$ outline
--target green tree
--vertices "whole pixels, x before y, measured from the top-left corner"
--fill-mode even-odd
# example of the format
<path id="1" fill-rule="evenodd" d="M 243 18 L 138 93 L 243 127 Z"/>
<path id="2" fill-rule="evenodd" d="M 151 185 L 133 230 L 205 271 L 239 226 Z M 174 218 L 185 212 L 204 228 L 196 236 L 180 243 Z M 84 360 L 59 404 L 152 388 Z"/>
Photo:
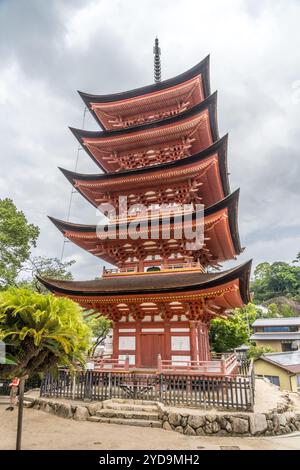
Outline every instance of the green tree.
<path id="1" fill-rule="evenodd" d="M 56 297 L 51 294 L 43 295 L 28 289 L 18 288 L 11 288 L 5 291 L 0 292 L 0 339 L 7 344 L 8 359 L 14 360 L 15 364 L 1 366 L 1 376 L 22 376 L 27 375 L 32 376 L 34 373 L 48 371 L 59 366 L 73 366 L 75 362 L 83 363 L 87 351 L 90 347 L 91 333 L 90 329 L 83 320 L 81 309 L 76 303 L 69 299 L 61 297 Z"/>
<path id="2" fill-rule="evenodd" d="M 19 283 L 19 287 L 27 287 L 35 290 L 40 293 L 48 293 L 48 290 L 40 283 L 36 277 L 37 274 L 42 277 L 46 277 L 63 280 L 72 280 L 73 278 L 71 271 L 69 269 L 75 262 L 75 260 L 66 261 L 62 261 L 57 258 L 49 258 L 39 256 L 41 257 L 36 257 L 30 258 L 24 267 L 25 268 L 21 271 L 25 274 L 29 275 L 29 279 L 23 280 Z"/>
<path id="3" fill-rule="evenodd" d="M 247 353 L 248 358 L 258 359 L 262 354 L 274 352 L 274 350 L 269 346 L 259 346 L 251 345 L 250 348 Z"/>
<path id="4" fill-rule="evenodd" d="M 293 317 L 295 316 L 295 312 L 288 306 L 290 305 L 285 304 L 284 303 L 280 309 L 280 314 L 284 317 Z"/>
<path id="5" fill-rule="evenodd" d="M 248 341 L 249 336 L 249 332 L 248 325 L 241 313 L 237 312 L 229 316 L 225 319 L 221 318 L 216 318 L 211 322 L 210 333 L 210 341 L 212 348 L 215 352 L 226 352 L 235 348 Z"/>
<path id="6" fill-rule="evenodd" d="M 300 300 L 300 266 L 292 265 L 285 262 L 276 261 L 272 264 L 265 262 L 258 265 L 254 272 L 254 281 L 251 286 L 254 293 L 254 298 L 255 302 L 261 302 L 266 301 L 275 297 L 285 296 L 292 299 Z"/>
<path id="7" fill-rule="evenodd" d="M 245 322 L 247 326 L 247 327 L 249 334 L 251 330 L 251 326 L 255 320 L 255 319 L 260 317 L 263 315 L 262 310 L 257 307 L 254 303 L 249 302 L 248 304 L 241 308 L 237 308 L 233 310 L 233 315 L 237 314 L 240 316 L 241 320 Z"/>
<path id="8" fill-rule="evenodd" d="M 78 362 L 83 364 L 90 345 L 90 329 L 83 321 L 81 309 L 76 303 L 69 299 L 60 297 L 55 297 L 51 294 L 43 295 L 28 289 L 12 288 L 0 293 L 0 340 L 6 343 L 9 356 L 5 364 L 1 366 L 0 373 L 2 377 L 18 376 L 20 380 L 19 393 L 19 405 L 16 449 L 21 450 L 21 441 L 25 380 L 32 377 L 37 373 L 56 370 L 59 365 L 73 368 Z"/>
<path id="9" fill-rule="evenodd" d="M 93 340 L 93 344 L 91 350 L 91 356 L 94 356 L 97 348 L 101 345 L 103 345 L 106 337 L 112 327 L 112 321 L 108 319 L 104 316 L 99 316 L 91 315 L 85 318 L 88 325 L 91 329 L 93 334 L 94 339 Z"/>
<path id="10" fill-rule="evenodd" d="M 268 308 L 268 318 L 275 318 L 280 316 L 277 304 L 275 303 L 270 303 L 267 308 Z"/>
<path id="11" fill-rule="evenodd" d="M 11 199 L 0 199 L 0 288 L 2 289 L 10 285 L 14 285 L 24 263 L 29 257 L 31 248 L 36 246 L 36 242 L 39 234 L 39 228 L 33 224 L 29 224 L 23 212 L 18 210 Z"/>

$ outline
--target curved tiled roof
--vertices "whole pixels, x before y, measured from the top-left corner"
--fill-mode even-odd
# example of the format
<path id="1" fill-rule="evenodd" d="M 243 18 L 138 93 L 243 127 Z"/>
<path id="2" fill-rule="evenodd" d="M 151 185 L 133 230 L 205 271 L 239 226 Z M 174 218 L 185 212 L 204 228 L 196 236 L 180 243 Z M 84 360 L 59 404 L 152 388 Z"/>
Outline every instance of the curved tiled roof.
<path id="1" fill-rule="evenodd" d="M 75 281 L 55 280 L 47 278 L 37 277 L 41 283 L 51 291 L 73 295 L 88 295 L 90 296 L 117 295 L 121 293 L 138 294 L 153 292 L 157 293 L 170 291 L 175 292 L 197 290 L 203 290 L 221 285 L 239 278 L 240 284 L 240 291 L 243 302 L 247 303 L 250 301 L 249 290 L 249 275 L 252 261 L 249 261 L 239 266 L 222 272 L 210 273 L 195 272 L 179 273 L 165 273 L 141 275 L 120 276 L 103 278 L 98 280 L 82 281 Z"/>
<path id="2" fill-rule="evenodd" d="M 227 155 L 228 133 L 220 139 L 204 150 L 194 155 L 188 156 L 186 158 L 157 165 L 133 169 L 123 170 L 119 172 L 108 173 L 86 174 L 78 173 L 58 167 L 73 185 L 75 180 L 84 181 L 106 181 L 118 179 L 125 177 L 144 175 L 148 173 L 155 173 L 159 174 L 162 170 L 174 170 L 183 166 L 188 166 L 205 159 L 214 153 L 218 153 L 219 158 L 220 174 L 223 186 L 224 192 L 226 196 L 230 193 L 229 186 L 227 164 Z"/>
<path id="3" fill-rule="evenodd" d="M 215 92 L 199 104 L 175 116 L 141 125 L 123 129 L 113 130 L 91 131 L 69 127 L 69 128 L 84 149 L 98 166 L 106 173 L 108 173 L 88 148 L 83 145 L 82 139 L 86 138 L 105 139 L 113 139 L 115 137 L 123 137 L 137 134 L 148 130 L 159 129 L 173 124 L 180 123 L 183 121 L 193 117 L 207 109 L 208 110 L 213 143 L 219 139 L 219 134 L 217 120 L 217 92 Z"/>
<path id="4" fill-rule="evenodd" d="M 238 210 L 239 189 L 238 189 L 222 200 L 211 206 L 204 209 L 204 217 L 211 215 L 225 208 L 228 208 L 228 216 L 230 232 L 234 246 L 236 254 L 240 254 L 243 250 L 240 243 L 237 218 Z M 97 232 L 97 225 L 80 224 L 64 221 L 52 217 L 48 217 L 57 227 L 63 234 L 65 231 L 84 232 Z M 176 222 L 176 216 L 170 217 L 170 222 Z M 162 219 L 160 218 L 158 223 L 162 224 Z M 196 212 L 194 212 L 192 217 L 196 217 Z M 117 232 L 118 230 L 118 224 L 116 224 Z M 101 232 L 105 232 L 104 227 Z M 182 219 L 180 215 L 180 223 Z M 123 221 L 121 225 L 125 225 Z M 105 228 L 107 225 L 103 225 Z"/>

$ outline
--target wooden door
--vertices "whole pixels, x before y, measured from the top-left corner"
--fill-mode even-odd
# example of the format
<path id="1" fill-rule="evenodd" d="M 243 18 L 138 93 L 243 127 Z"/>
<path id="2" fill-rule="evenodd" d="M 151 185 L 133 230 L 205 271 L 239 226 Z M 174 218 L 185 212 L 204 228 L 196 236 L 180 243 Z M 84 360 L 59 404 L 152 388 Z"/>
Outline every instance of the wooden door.
<path id="1" fill-rule="evenodd" d="M 159 354 L 164 358 L 164 334 L 141 334 L 141 367 L 157 367 L 157 358 Z"/>

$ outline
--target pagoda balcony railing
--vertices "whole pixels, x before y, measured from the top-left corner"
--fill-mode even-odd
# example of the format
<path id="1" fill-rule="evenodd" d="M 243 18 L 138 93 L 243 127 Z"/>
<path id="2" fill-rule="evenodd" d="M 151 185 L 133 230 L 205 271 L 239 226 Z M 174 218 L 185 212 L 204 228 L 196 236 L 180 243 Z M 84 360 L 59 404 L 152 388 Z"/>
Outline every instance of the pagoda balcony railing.
<path id="1" fill-rule="evenodd" d="M 168 208 L 154 208 L 146 210 L 137 211 L 137 210 L 133 213 L 127 213 L 124 215 L 120 214 L 112 217 L 110 217 L 110 223 L 119 223 L 123 222 L 124 223 L 136 220 L 150 220 L 155 217 L 174 217 L 176 216 L 192 214 L 194 207 L 191 205 L 187 205 L 187 207 L 178 206 L 178 207 L 170 205 Z"/>
<path id="2" fill-rule="evenodd" d="M 214 354 L 211 360 L 204 361 L 170 360 L 162 360 L 160 355 L 158 354 L 157 367 L 153 369 L 159 373 L 165 373 L 170 374 L 174 373 L 197 374 L 211 376 L 215 375 L 220 376 L 227 376 L 236 374 L 238 366 L 237 358 L 235 353 L 225 353 L 223 354 Z M 129 363 L 129 357 L 127 356 L 123 359 L 114 359 L 110 357 L 95 357 L 90 359 L 88 363 L 91 365 L 93 370 L 99 370 L 103 371 L 107 370 L 116 371 L 128 371 L 131 369 L 136 369 L 135 365 Z"/>
<path id="3" fill-rule="evenodd" d="M 140 274 L 146 274 L 157 273 L 162 271 L 187 270 L 201 270 L 199 271 L 204 272 L 203 268 L 199 262 L 188 262 L 190 263 L 182 262 L 177 262 L 165 264 L 161 264 L 157 261 L 158 266 L 159 264 L 159 269 L 155 270 L 143 271 L 139 271 L 137 267 L 113 268 L 103 268 L 103 274 L 102 272 L 103 277 L 112 275 L 133 274 L 139 273 Z M 149 265 L 148 268 L 155 267 L 155 261 L 153 261 L 153 265 Z"/>
<path id="4" fill-rule="evenodd" d="M 129 358 L 127 357 L 124 359 L 114 359 L 110 357 L 98 357 L 100 358 L 94 357 L 96 358 L 91 358 L 88 363 L 90 366 L 92 363 L 92 369 L 95 370 L 100 370 L 104 371 L 106 370 L 111 371 L 115 370 L 122 371 L 128 371 L 130 366 L 129 363 Z"/>
<path id="5" fill-rule="evenodd" d="M 226 376 L 235 375 L 239 365 L 237 359 L 236 354 L 232 353 L 226 353 L 224 354 L 215 354 L 211 360 L 204 361 L 168 360 L 162 360 L 159 356 L 158 361 L 158 371 L 161 373 L 174 373 L 176 374 L 181 372 L 192 374 L 214 376 L 214 375 L 221 376 Z"/>

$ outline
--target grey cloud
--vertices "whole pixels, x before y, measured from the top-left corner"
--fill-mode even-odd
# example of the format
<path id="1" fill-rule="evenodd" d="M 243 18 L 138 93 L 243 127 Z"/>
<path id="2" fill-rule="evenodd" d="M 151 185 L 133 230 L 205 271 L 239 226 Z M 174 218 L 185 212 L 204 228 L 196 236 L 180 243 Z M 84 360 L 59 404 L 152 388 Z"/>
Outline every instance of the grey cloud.
<path id="1" fill-rule="evenodd" d="M 101 94 L 117 92 L 152 82 L 152 45 L 155 34 L 160 36 L 162 51 L 163 78 L 178 74 L 199 61 L 210 51 L 212 89 L 218 88 L 218 111 L 221 134 L 230 132 L 228 160 L 232 189 L 241 188 L 239 221 L 242 244 L 248 247 L 239 260 L 255 257 L 255 262 L 279 259 L 290 260 L 299 250 L 299 144 L 300 103 L 294 99 L 300 74 L 299 32 L 295 25 L 300 12 L 299 1 L 253 0 L 223 2 L 216 0 L 205 2 L 176 0 L 111 1 L 53 0 L 5 0 L 0 3 L 0 92 L 1 162 L 0 185 L 1 197 L 10 196 L 29 219 L 41 227 L 41 234 L 37 251 L 38 255 L 59 256 L 62 248 L 62 236 L 47 218 L 47 214 L 65 220 L 71 187 L 56 166 L 74 169 L 77 144 L 66 126 L 81 127 L 83 104 L 75 89 Z M 69 243 L 65 245 L 65 256 L 77 258 L 74 274 L 81 279 L 99 275 L 101 263 L 93 256 Z M 93 223 L 97 220 L 94 208 L 79 195 L 74 195 L 70 220 L 81 223 Z M 98 171 L 88 155 L 81 151 L 78 170 L 86 173 Z M 85 128 L 98 129 L 95 120 L 88 115 Z"/>

